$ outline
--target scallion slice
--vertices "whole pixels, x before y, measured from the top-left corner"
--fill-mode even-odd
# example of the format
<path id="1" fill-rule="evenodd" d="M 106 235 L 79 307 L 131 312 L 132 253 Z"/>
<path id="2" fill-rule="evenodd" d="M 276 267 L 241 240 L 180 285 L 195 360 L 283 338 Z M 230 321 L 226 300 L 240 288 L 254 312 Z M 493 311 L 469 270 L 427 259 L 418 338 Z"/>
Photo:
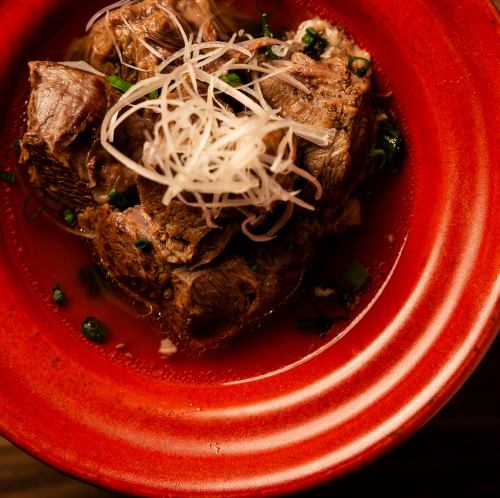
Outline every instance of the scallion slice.
<path id="1" fill-rule="evenodd" d="M 112 75 L 108 76 L 107 81 L 114 87 L 124 92 L 128 91 L 133 85 L 133 84 L 115 75 Z"/>
<path id="2" fill-rule="evenodd" d="M 109 334 L 108 329 L 106 325 L 96 318 L 90 316 L 85 319 L 82 324 L 81 329 L 82 333 L 91 341 L 99 344 L 103 344 L 107 342 Z"/>
<path id="3" fill-rule="evenodd" d="M 348 64 L 348 68 L 351 73 L 359 77 L 365 76 L 369 70 L 371 66 L 371 61 L 365 58 L 361 57 L 350 57 Z"/>
<path id="4" fill-rule="evenodd" d="M 63 218 L 65 223 L 70 226 L 75 226 L 77 223 L 77 216 L 76 211 L 73 207 L 72 209 L 66 209 L 63 213 Z"/>
<path id="5" fill-rule="evenodd" d="M 148 98 L 151 100 L 157 100 L 159 97 L 159 90 L 157 89 L 155 89 L 148 94 Z"/>
<path id="6" fill-rule="evenodd" d="M 240 76 L 237 73 L 233 72 L 228 72 L 226 75 L 220 76 L 220 80 L 234 87 L 240 86 L 242 83 Z"/>
<path id="7" fill-rule="evenodd" d="M 356 290 L 361 288 L 366 282 L 370 278 L 370 274 L 366 268 L 357 260 L 355 258 L 349 265 L 342 275 L 342 279 L 352 288 Z"/>
<path id="8" fill-rule="evenodd" d="M 302 42 L 308 47 L 314 44 L 317 33 L 313 28 L 307 28 L 306 31 L 305 35 L 303 37 Z"/>
<path id="9" fill-rule="evenodd" d="M 261 21 L 262 31 L 264 37 L 273 38 L 273 34 L 270 29 L 268 19 L 268 14 L 264 13 L 261 17 Z M 278 57 L 273 51 L 271 46 L 268 46 L 267 49 L 268 57 L 272 59 L 277 59 Z"/>
<path id="10" fill-rule="evenodd" d="M 63 306 L 66 302 L 66 296 L 62 291 L 59 285 L 57 284 L 53 286 L 52 291 L 52 297 L 55 303 L 59 305 L 59 306 Z"/>
<path id="11" fill-rule="evenodd" d="M 107 194 L 111 204 L 112 204 L 120 210 L 124 210 L 128 207 L 128 203 L 126 198 L 119 192 L 114 188 Z"/>
<path id="12" fill-rule="evenodd" d="M 381 150 L 385 153 L 386 165 L 393 170 L 397 170 L 398 165 L 404 153 L 404 141 L 401 132 L 393 126 L 386 122 L 383 122 L 380 127 L 376 145 L 376 150 Z"/>
<path id="13" fill-rule="evenodd" d="M 138 239 L 135 243 L 135 247 L 143 252 L 146 252 L 151 250 L 152 248 L 152 244 L 149 240 L 145 239 Z"/>
<path id="14" fill-rule="evenodd" d="M 319 60 L 322 54 L 328 46 L 328 41 L 323 37 L 312 27 L 308 27 L 304 36 L 302 40 L 306 47 L 305 48 L 304 53 L 310 57 L 315 60 Z"/>

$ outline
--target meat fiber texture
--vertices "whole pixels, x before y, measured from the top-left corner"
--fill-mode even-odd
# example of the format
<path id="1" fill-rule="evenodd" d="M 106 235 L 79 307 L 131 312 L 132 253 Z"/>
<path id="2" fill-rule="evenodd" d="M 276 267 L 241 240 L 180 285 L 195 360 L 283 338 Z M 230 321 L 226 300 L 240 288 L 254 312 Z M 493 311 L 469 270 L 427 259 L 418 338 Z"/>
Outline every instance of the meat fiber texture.
<path id="1" fill-rule="evenodd" d="M 181 351 L 198 353 L 224 345 L 229 338 L 252 328 L 273 311 L 285 305 L 297 292 L 324 237 L 358 220 L 360 206 L 348 196 L 368 173 L 366 164 L 375 133 L 375 109 L 370 91 L 370 77 L 360 78 L 348 71 L 349 50 L 331 50 L 331 57 L 317 61 L 300 52 L 292 54 L 292 75 L 312 90 L 308 96 L 275 77 L 261 83 L 265 98 L 273 108 L 280 108 L 282 115 L 300 122 L 338 130 L 333 144 L 325 148 L 301 140 L 296 163 L 320 180 L 325 192 L 314 213 L 297 208 L 293 217 L 273 241 L 262 243 L 252 242 L 240 233 L 241 215 L 227 210 L 217 219 L 218 228 L 208 228 L 200 210 L 176 200 L 166 207 L 162 202 L 164 187 L 136 175 L 111 158 L 101 147 L 98 139 L 100 124 L 106 112 L 120 96 L 102 77 L 50 62 L 30 63 L 31 85 L 27 129 L 22 141 L 22 162 L 29 167 L 32 180 L 61 208 L 78 208 L 80 226 L 92 240 L 97 262 L 114 285 L 127 298 L 147 306 L 163 325 L 169 337 Z M 146 0 L 111 12 L 109 17 L 123 53 L 130 64 L 152 68 L 123 21 L 125 15 L 131 25 L 148 31 L 149 40 L 167 55 L 179 48 L 178 35 L 165 13 L 154 9 L 150 0 Z M 102 72 L 132 76 L 121 64 L 101 20 L 71 49 Z M 225 39 L 228 35 L 226 20 L 214 22 L 214 16 L 205 16 L 213 7 L 211 2 L 163 0 L 178 14 L 187 29 L 196 31 L 202 26 L 208 39 Z M 140 157 L 144 132 L 150 125 L 147 117 L 137 116 L 126 122 L 115 138 L 116 146 Z M 130 207 L 121 210 L 114 206 L 107 195 L 114 188 L 128 198 Z M 141 238 L 151 243 L 146 249 L 135 247 Z M 268 218 L 278 217 L 284 206 L 279 206 Z"/>
<path id="2" fill-rule="evenodd" d="M 160 60 L 138 40 L 140 36 L 165 58 L 171 55 L 183 47 L 183 40 L 170 17 L 162 10 L 157 8 L 158 3 L 176 15 L 187 32 L 197 33 L 201 28 L 204 41 L 226 40 L 235 29 L 232 21 L 222 9 L 218 9 L 212 0 L 144 0 L 110 11 L 108 17 L 104 16 L 97 20 L 88 35 L 75 41 L 70 47 L 68 55 L 75 60 L 85 60 L 98 70 L 106 74 L 116 74 L 125 80 L 133 82 L 154 75 L 154 69 Z M 117 55 L 117 48 L 120 53 L 121 61 Z"/>

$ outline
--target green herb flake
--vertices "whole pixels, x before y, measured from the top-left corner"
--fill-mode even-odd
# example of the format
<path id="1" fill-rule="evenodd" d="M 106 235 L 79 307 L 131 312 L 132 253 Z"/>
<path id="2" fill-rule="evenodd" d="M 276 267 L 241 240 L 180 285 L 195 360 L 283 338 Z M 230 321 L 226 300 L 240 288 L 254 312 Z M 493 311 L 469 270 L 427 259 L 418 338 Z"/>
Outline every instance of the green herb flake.
<path id="1" fill-rule="evenodd" d="M 66 209 L 63 213 L 63 218 L 65 223 L 69 226 L 75 226 L 77 223 L 77 217 L 76 210 L 73 208 L 69 209 Z"/>
<path id="2" fill-rule="evenodd" d="M 225 83 L 230 85 L 234 87 L 240 86 L 242 83 L 242 81 L 240 77 L 237 73 L 233 72 L 228 72 L 226 75 L 220 76 L 220 80 L 221 80 Z"/>
<path id="3" fill-rule="evenodd" d="M 353 260 L 349 265 L 342 275 L 342 279 L 353 289 L 357 290 L 361 288 L 367 281 L 370 277 L 370 273 L 368 271 L 358 260 Z"/>
<path id="4" fill-rule="evenodd" d="M 66 302 L 66 296 L 62 291 L 59 285 L 57 284 L 53 286 L 52 291 L 52 297 L 55 303 L 59 305 L 60 306 L 64 306 Z"/>
<path id="5" fill-rule="evenodd" d="M 81 331 L 83 335 L 93 342 L 100 344 L 103 344 L 107 342 L 109 336 L 109 332 L 107 326 L 95 317 L 91 317 L 91 316 L 86 318 L 83 322 L 81 327 Z"/>
<path id="6" fill-rule="evenodd" d="M 315 60 L 319 60 L 321 55 L 323 54 L 325 50 L 328 46 L 328 41 L 323 37 L 313 28 L 309 27 L 303 37 L 302 41 L 305 45 L 304 53 L 310 57 Z"/>
<path id="7" fill-rule="evenodd" d="M 307 46 L 305 47 L 309 47 L 313 45 L 315 41 L 315 37 L 317 36 L 317 32 L 312 28 L 307 28 L 306 32 L 302 40 L 302 42 Z"/>
<path id="8" fill-rule="evenodd" d="M 368 72 L 371 66 L 371 61 L 367 59 L 360 57 L 350 57 L 347 67 L 351 73 L 359 77 L 365 76 Z"/>
<path id="9" fill-rule="evenodd" d="M 382 165 L 394 171 L 397 170 L 400 162 L 404 154 L 404 140 L 402 134 L 398 129 L 386 122 L 383 122 L 380 127 L 376 143 L 376 148 L 372 155 L 379 150 L 384 152 L 386 161 Z"/>
<path id="10" fill-rule="evenodd" d="M 264 13 L 261 17 L 261 21 L 262 31 L 264 37 L 273 38 L 273 34 L 270 29 L 269 24 L 268 18 L 268 14 Z M 267 46 L 267 53 L 269 58 L 273 59 L 277 59 L 278 57 L 273 51 L 271 46 Z"/>
<path id="11" fill-rule="evenodd" d="M 123 210 L 127 208 L 128 207 L 128 203 L 126 198 L 119 192 L 114 188 L 107 194 L 111 204 L 118 208 L 119 210 Z"/>
<path id="12" fill-rule="evenodd" d="M 149 240 L 145 239 L 138 239 L 135 243 L 135 247 L 143 252 L 147 252 L 151 250 L 153 246 L 152 247 L 152 243 Z"/>
<path id="13" fill-rule="evenodd" d="M 11 185 L 15 185 L 16 181 L 16 177 L 14 173 L 2 170 L 0 170 L 0 181 L 2 181 Z"/>
<path id="14" fill-rule="evenodd" d="M 157 89 L 155 89 L 148 94 L 148 98 L 151 100 L 157 100 L 159 97 L 159 90 Z"/>
<path id="15" fill-rule="evenodd" d="M 116 75 L 112 75 L 108 76 L 107 81 L 114 87 L 124 92 L 128 91 L 133 85 L 133 84 L 125 80 L 124 80 Z"/>

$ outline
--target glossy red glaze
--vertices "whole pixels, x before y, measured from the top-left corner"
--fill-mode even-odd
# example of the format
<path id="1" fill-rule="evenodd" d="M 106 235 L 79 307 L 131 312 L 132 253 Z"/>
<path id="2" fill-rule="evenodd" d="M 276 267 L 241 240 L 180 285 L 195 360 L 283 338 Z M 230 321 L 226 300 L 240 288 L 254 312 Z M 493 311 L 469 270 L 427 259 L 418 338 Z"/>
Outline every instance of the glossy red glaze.
<path id="1" fill-rule="evenodd" d="M 496 108 L 500 91 L 493 61 L 498 59 L 498 15 L 487 1 L 413 0 L 408 2 L 367 0 L 333 1 L 318 2 L 314 12 L 345 25 L 356 40 L 374 54 L 377 71 L 391 82 L 411 153 L 403 172 L 387 186 L 381 203 L 375 203 L 376 227 L 348 244 L 375 265 L 386 266 L 370 289 L 358 315 L 337 336 L 322 342 L 296 334 L 286 316 L 272 322 L 262 339 L 236 345 L 232 353 L 158 366 L 146 346 L 138 351 L 148 368 L 118 360 L 105 348 L 93 347 L 78 334 L 79 305 L 60 311 L 50 301 L 46 288 L 51 278 L 69 278 L 64 247 L 79 251 L 70 239 L 51 248 L 43 239 L 51 230 L 42 223 L 27 227 L 20 216 L 19 191 L 0 184 L 1 217 L 0 266 L 0 431 L 19 446 L 57 468 L 94 483 L 135 494 L 188 496 L 237 496 L 274 495 L 301 489 L 347 472 L 376 457 L 416 430 L 444 404 L 471 372 L 494 337 L 499 325 L 500 265 L 500 174 L 494 161 L 500 124 Z M 25 62 L 42 46 L 52 47 L 58 37 L 53 28 L 75 15 L 74 2 L 51 0 L 4 1 L 0 6 L 3 28 L 0 34 L 0 79 L 3 98 L 2 144 L 5 152 L 18 127 L 12 123 L 12 99 L 19 99 L 26 80 Z M 384 241 L 387 233 L 396 232 L 396 254 Z M 143 330 L 145 345 L 155 334 Z"/>

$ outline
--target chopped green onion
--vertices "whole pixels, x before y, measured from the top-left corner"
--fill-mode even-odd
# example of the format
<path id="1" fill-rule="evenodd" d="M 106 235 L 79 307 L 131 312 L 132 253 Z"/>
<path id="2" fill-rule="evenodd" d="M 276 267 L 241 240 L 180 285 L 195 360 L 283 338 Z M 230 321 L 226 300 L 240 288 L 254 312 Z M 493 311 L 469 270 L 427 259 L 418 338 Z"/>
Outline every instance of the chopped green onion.
<path id="1" fill-rule="evenodd" d="M 353 260 L 349 265 L 342 275 L 342 279 L 352 288 L 356 290 L 361 288 L 366 282 L 369 278 L 370 274 L 366 268 L 357 260 Z"/>
<path id="2" fill-rule="evenodd" d="M 133 84 L 115 75 L 112 75 L 108 76 L 107 81 L 114 87 L 124 92 L 128 91 L 133 85 Z"/>
<path id="3" fill-rule="evenodd" d="M 360 57 L 351 57 L 348 62 L 348 68 L 351 73 L 359 77 L 365 76 L 369 70 L 371 66 L 371 61 L 367 59 Z M 360 67 L 354 68 L 354 64 L 358 61 L 362 62 L 362 65 Z M 358 64 L 355 65 L 358 66 Z"/>
<path id="4" fill-rule="evenodd" d="M 328 45 L 328 41 L 323 37 L 312 27 L 308 27 L 304 36 L 303 37 L 302 42 L 306 45 L 304 53 L 313 59 L 319 60 L 322 53 L 324 52 Z"/>
<path id="5" fill-rule="evenodd" d="M 240 86 L 242 83 L 240 76 L 237 73 L 233 72 L 228 72 L 226 75 L 220 76 L 220 80 L 234 87 Z"/>
<path id="6" fill-rule="evenodd" d="M 320 36 L 319 37 L 317 40 L 318 47 L 323 53 L 326 48 L 327 48 L 329 44 L 328 40 Z"/>
<path id="7" fill-rule="evenodd" d="M 103 344 L 107 341 L 109 335 L 107 326 L 94 317 L 87 317 L 83 322 L 81 328 L 82 333 L 90 340 L 96 343 Z"/>
<path id="8" fill-rule="evenodd" d="M 114 188 L 107 194 L 111 204 L 112 204 L 119 209 L 122 210 L 126 209 L 128 207 L 128 203 L 125 197 L 119 192 Z"/>
<path id="9" fill-rule="evenodd" d="M 77 223 L 77 216 L 76 211 L 73 207 L 72 209 L 66 209 L 63 213 L 63 218 L 65 223 L 70 226 L 75 226 Z"/>
<path id="10" fill-rule="evenodd" d="M 248 267 L 249 267 L 251 271 L 256 272 L 258 268 L 258 264 L 256 260 L 249 254 L 245 254 L 245 260 Z"/>
<path id="11" fill-rule="evenodd" d="M 144 252 L 150 251 L 152 248 L 152 244 L 149 240 L 145 239 L 138 239 L 135 243 L 135 247 Z"/>
<path id="12" fill-rule="evenodd" d="M 317 33 L 313 28 L 308 28 L 306 29 L 306 33 L 301 41 L 308 47 L 314 44 Z"/>
<path id="13" fill-rule="evenodd" d="M 404 153 L 404 142 L 402 134 L 399 130 L 385 122 L 381 124 L 376 143 L 376 150 L 382 150 L 385 154 L 386 162 L 383 164 L 396 171 L 399 161 L 401 160 Z"/>
<path id="14" fill-rule="evenodd" d="M 15 185 L 16 181 L 16 177 L 14 173 L 5 171 L 4 170 L 0 170 L 0 181 L 2 181 L 8 183 L 12 185 Z"/>
<path id="15" fill-rule="evenodd" d="M 270 30 L 268 19 L 268 14 L 262 14 L 261 18 L 262 32 L 264 37 L 273 38 L 273 34 Z M 277 59 L 278 57 L 273 51 L 271 46 L 268 46 L 267 49 L 268 57 L 272 59 Z"/>
<path id="16" fill-rule="evenodd" d="M 60 288 L 61 287 L 57 284 L 53 286 L 52 291 L 52 295 L 54 302 L 60 306 L 63 306 L 66 302 L 66 297 L 65 295 Z"/>
<path id="17" fill-rule="evenodd" d="M 159 98 L 159 90 L 157 89 L 155 89 L 148 94 L 148 98 L 151 100 L 155 100 Z"/>

